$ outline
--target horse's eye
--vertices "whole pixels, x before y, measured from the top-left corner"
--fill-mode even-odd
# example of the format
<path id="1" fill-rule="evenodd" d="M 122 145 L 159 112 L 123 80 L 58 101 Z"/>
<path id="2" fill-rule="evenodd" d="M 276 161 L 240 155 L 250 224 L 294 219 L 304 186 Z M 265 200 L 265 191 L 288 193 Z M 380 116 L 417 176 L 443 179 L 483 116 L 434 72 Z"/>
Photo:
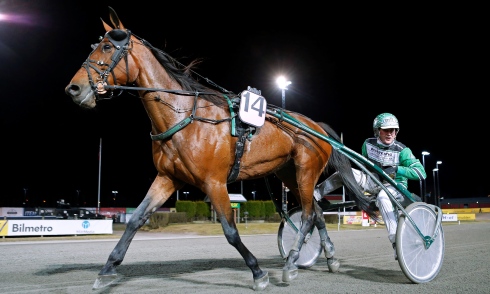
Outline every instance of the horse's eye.
<path id="1" fill-rule="evenodd" d="M 102 51 L 103 53 L 107 53 L 111 52 L 112 48 L 113 48 L 112 45 L 108 44 L 104 44 L 102 47 Z"/>

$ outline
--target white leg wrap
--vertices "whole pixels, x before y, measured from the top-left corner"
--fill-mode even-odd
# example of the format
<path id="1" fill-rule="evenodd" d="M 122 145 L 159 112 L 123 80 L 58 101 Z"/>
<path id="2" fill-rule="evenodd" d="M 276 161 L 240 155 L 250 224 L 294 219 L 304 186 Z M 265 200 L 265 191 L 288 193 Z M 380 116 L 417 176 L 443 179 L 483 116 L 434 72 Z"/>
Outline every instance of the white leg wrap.
<path id="1" fill-rule="evenodd" d="M 325 228 L 321 230 L 319 230 L 320 240 L 321 238 L 321 244 L 325 251 L 325 257 L 327 258 L 331 258 L 334 256 L 335 252 L 334 244 L 333 244 L 328 236 L 326 229 Z"/>
<path id="2" fill-rule="evenodd" d="M 394 243 L 396 238 L 397 222 L 397 218 L 395 217 L 393 204 L 388 196 L 384 190 L 382 190 L 378 193 L 376 202 L 379 209 L 381 213 L 388 232 L 388 237 L 391 243 Z M 387 188 L 393 196 L 394 195 L 396 199 L 400 196 L 396 189 L 391 186 L 387 186 Z"/>

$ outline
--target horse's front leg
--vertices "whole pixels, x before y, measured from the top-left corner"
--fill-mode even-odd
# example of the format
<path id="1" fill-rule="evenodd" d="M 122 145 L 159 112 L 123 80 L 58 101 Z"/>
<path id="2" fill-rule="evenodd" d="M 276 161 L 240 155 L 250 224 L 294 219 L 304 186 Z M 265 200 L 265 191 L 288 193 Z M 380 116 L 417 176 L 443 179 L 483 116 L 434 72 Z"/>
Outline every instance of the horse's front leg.
<path id="1" fill-rule="evenodd" d="M 236 249 L 243 258 L 246 264 L 252 272 L 254 281 L 253 289 L 258 291 L 266 288 L 269 283 L 269 279 L 268 272 L 261 269 L 256 258 L 242 242 L 233 216 L 233 212 L 230 205 L 228 193 L 225 186 L 221 191 L 209 193 L 208 194 L 219 218 L 225 236 L 229 244 L 236 248 Z M 226 198 L 222 198 L 224 194 Z M 220 196 L 214 196 L 216 195 L 222 195 Z"/>
<path id="2" fill-rule="evenodd" d="M 117 277 L 116 267 L 121 264 L 132 240 L 137 232 L 146 222 L 153 212 L 163 204 L 173 192 L 175 188 L 172 182 L 170 182 L 167 178 L 157 177 L 154 181 L 147 194 L 141 203 L 134 211 L 132 216 L 128 222 L 125 230 L 122 236 L 111 253 L 105 265 L 99 273 L 92 289 L 96 289 L 104 287 L 114 282 Z"/>
<path id="3" fill-rule="evenodd" d="M 306 235 L 311 232 L 314 224 L 314 219 L 316 218 L 315 213 L 311 210 L 308 212 L 303 209 L 302 218 L 302 222 L 301 226 L 298 231 L 294 242 L 291 248 L 285 264 L 283 268 L 283 274 L 282 278 L 283 282 L 288 282 L 296 278 L 298 274 L 298 267 L 295 263 L 299 257 L 300 251 L 303 244 L 305 240 Z"/>
<path id="4" fill-rule="evenodd" d="M 338 259 L 334 258 L 335 250 L 333 242 L 330 239 L 327 232 L 324 218 L 323 217 L 323 212 L 319 205 L 315 201 L 315 209 L 317 217 L 315 219 L 315 225 L 317 228 L 320 236 L 321 242 L 321 246 L 323 247 L 325 254 L 326 259 L 327 257 L 327 264 L 330 272 L 337 272 L 340 266 L 340 263 Z"/>

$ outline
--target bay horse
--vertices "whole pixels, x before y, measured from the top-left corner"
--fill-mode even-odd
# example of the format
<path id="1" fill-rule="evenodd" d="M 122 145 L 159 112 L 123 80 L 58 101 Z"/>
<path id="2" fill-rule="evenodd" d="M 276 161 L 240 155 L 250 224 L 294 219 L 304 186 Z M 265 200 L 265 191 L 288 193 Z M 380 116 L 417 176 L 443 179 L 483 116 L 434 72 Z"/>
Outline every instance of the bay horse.
<path id="1" fill-rule="evenodd" d="M 372 216 L 376 216 L 369 206 L 369 199 L 363 195 L 353 176 L 349 159 L 337 151 L 329 143 L 280 118 L 289 117 L 299 124 L 323 135 L 338 139 L 338 135 L 325 123 L 318 123 L 303 115 L 273 106 L 267 106 L 267 112 L 255 104 L 250 106 L 262 114 L 263 124 L 255 126 L 242 121 L 232 106 L 243 99 L 228 91 L 222 91 L 203 85 L 191 75 L 193 64 L 184 66 L 164 52 L 125 28 L 115 11 L 109 6 L 111 26 L 102 20 L 105 33 L 66 87 L 65 91 L 79 107 L 92 109 L 102 100 L 117 97 L 123 90 L 135 90 L 150 119 L 153 159 L 157 174 L 146 195 L 133 213 L 125 231 L 98 275 L 93 288 L 101 288 L 113 283 L 117 276 L 116 267 L 121 264 L 135 234 L 156 210 L 165 203 L 174 192 L 187 184 L 197 187 L 208 196 L 216 212 L 227 240 L 239 253 L 252 272 L 254 283 L 253 290 L 264 290 L 269 283 L 268 272 L 261 269 L 256 258 L 242 242 L 235 222 L 226 185 L 230 182 L 261 178 L 274 174 L 288 187 L 302 208 L 302 224 L 283 268 L 283 281 L 289 282 L 298 276 L 298 268 L 295 264 L 305 237 L 315 225 L 317 227 L 330 271 L 338 270 L 339 263 L 334 257 L 334 247 L 327 233 L 322 211 L 314 199 L 313 190 L 321 175 L 331 166 L 341 174 L 344 184 L 358 206 Z M 250 88 L 247 94 L 261 94 L 256 89 Z M 279 115 L 271 115 L 271 111 Z"/>

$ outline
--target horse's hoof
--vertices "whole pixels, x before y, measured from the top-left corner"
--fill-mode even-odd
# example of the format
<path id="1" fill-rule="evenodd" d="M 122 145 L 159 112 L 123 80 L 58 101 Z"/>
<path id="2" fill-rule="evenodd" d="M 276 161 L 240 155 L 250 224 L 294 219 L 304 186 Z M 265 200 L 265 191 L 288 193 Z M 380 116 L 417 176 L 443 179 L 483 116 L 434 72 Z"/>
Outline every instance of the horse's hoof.
<path id="1" fill-rule="evenodd" d="M 99 289 L 107 286 L 111 284 L 116 280 L 117 276 L 118 275 L 99 275 L 96 280 L 93 286 L 93 289 Z"/>
<path id="2" fill-rule="evenodd" d="M 327 265 L 331 273 L 332 272 L 338 272 L 340 265 L 340 263 L 338 259 L 332 258 L 328 258 L 327 261 Z"/>
<path id="3" fill-rule="evenodd" d="M 265 272 L 265 274 L 262 278 L 254 279 L 254 283 L 253 290 L 258 291 L 264 290 L 268 285 L 269 283 L 269 279 L 268 272 Z"/>
<path id="4" fill-rule="evenodd" d="M 297 268 L 295 269 L 287 270 L 283 270 L 282 281 L 285 282 L 289 282 L 296 278 L 298 275 L 298 270 Z"/>

